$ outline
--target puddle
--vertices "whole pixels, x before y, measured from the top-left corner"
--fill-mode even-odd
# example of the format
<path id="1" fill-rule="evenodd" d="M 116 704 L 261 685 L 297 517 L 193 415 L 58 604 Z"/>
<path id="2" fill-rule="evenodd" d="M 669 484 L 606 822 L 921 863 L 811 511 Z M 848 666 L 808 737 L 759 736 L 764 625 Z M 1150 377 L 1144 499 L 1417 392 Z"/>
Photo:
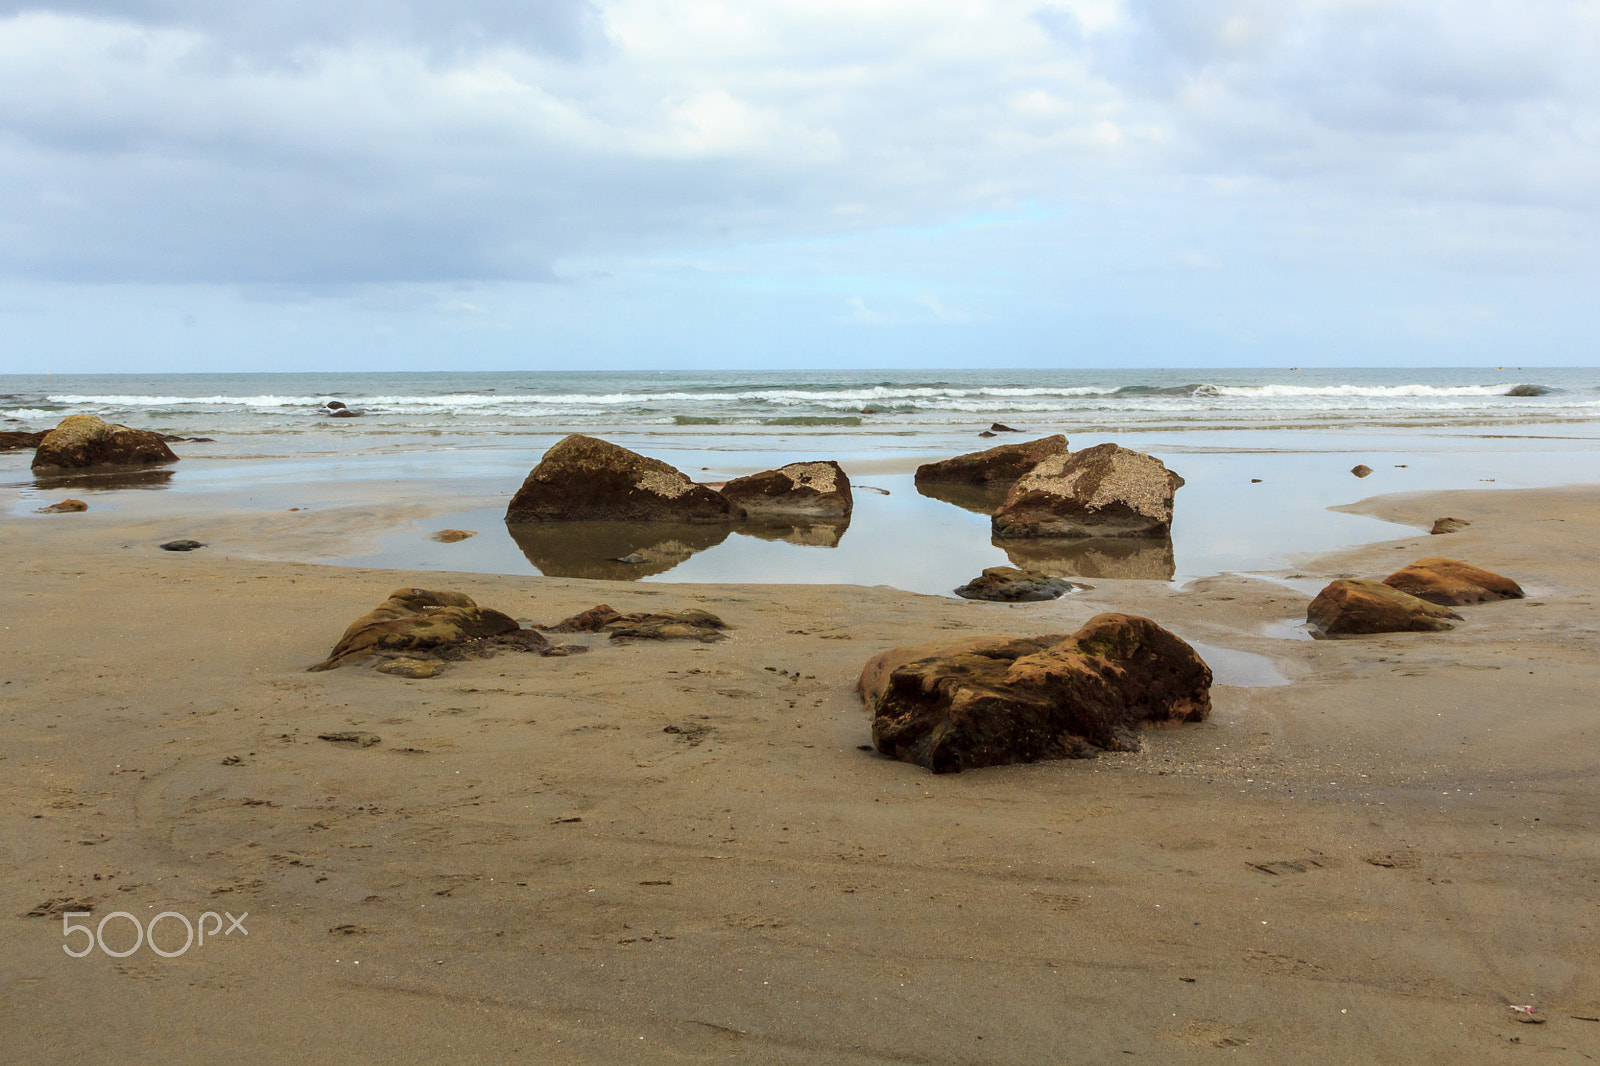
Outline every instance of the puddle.
<path id="1" fill-rule="evenodd" d="M 1197 651 L 1213 672 L 1213 684 L 1237 687 L 1271 687 L 1287 685 L 1291 683 L 1266 656 L 1187 640 L 1188 644 Z"/>

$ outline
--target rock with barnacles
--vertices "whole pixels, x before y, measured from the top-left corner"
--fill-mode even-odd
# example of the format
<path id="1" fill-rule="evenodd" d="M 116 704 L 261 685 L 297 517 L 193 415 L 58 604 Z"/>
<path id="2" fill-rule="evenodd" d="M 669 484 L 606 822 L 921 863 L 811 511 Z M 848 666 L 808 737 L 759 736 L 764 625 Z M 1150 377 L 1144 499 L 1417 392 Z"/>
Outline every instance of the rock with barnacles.
<path id="1" fill-rule="evenodd" d="M 722 495 L 751 515 L 795 515 L 843 517 L 851 515 L 853 503 L 849 478 L 836 461 L 826 460 L 799 462 L 729 481 L 721 489 Z"/>
<path id="2" fill-rule="evenodd" d="M 50 471 L 150 465 L 174 462 L 179 459 L 157 433 L 109 423 L 90 415 L 69 415 L 39 441 L 31 466 L 34 471 Z"/>

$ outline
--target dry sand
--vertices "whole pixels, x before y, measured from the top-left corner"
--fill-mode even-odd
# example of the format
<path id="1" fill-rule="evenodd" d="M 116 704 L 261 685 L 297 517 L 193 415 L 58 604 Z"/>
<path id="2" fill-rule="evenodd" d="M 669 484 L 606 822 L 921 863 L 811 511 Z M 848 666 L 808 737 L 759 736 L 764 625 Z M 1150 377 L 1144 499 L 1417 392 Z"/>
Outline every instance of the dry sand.
<path id="1" fill-rule="evenodd" d="M 1576 489 L 1379 498 L 1365 509 L 1422 527 L 1449 513 L 1474 525 L 1307 562 L 1286 583 L 1224 575 L 1176 591 L 1161 583 L 1111 582 L 1056 603 L 1008 606 L 911 595 L 884 588 L 653 585 L 355 570 L 240 558 L 273 551 L 279 531 L 254 516 L 210 516 L 184 525 L 94 513 L 0 522 L 4 639 L 0 682 L 0 806 L 4 819 L 3 1057 L 16 1062 L 418 1061 L 875 1063 L 1334 1062 L 1580 1062 L 1600 1058 L 1600 877 L 1595 589 L 1600 490 Z M 1208 724 L 1149 735 L 1145 753 L 939 776 L 862 751 L 870 726 L 851 687 L 866 657 L 889 646 L 971 634 L 1062 631 L 1107 608 L 1144 613 L 1202 645 L 1267 656 L 1291 685 L 1216 688 Z M 565 659 L 507 654 L 418 681 L 385 676 L 359 664 L 308 675 L 346 625 L 401 585 L 456 589 L 523 620 L 551 621 L 603 601 L 621 610 L 705 607 L 736 627 L 722 644 L 605 646 Z M 1528 600 L 1471 607 L 1455 632 L 1316 642 L 1289 639 L 1313 589 L 1334 575 L 1376 576 L 1430 553 L 1456 556 L 1520 579 Z M 22 915 L 55 899 L 91 900 L 94 914 L 247 913 L 246 928 L 176 956 L 67 957 L 61 918 Z M 189 555 L 155 550 L 177 531 L 212 545 Z M 381 735 L 369 748 L 316 739 L 342 729 Z M 115 948 L 132 942 L 131 925 L 116 918 L 105 929 Z M 1546 1024 L 1518 1024 L 1511 1005 L 1537 1004 Z M 167 919 L 161 943 L 174 951 L 183 930 Z"/>

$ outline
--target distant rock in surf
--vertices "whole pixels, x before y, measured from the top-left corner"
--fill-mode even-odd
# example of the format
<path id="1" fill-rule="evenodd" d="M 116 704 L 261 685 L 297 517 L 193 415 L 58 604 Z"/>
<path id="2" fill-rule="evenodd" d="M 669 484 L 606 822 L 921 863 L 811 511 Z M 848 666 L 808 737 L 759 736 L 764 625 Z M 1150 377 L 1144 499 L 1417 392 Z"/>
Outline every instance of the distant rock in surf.
<path id="1" fill-rule="evenodd" d="M 697 484 L 668 464 L 596 438 L 573 433 L 549 449 L 510 502 L 504 519 L 511 524 L 563 521 L 649 521 L 694 524 L 732 523 L 744 518 L 744 510 L 713 489 Z"/>
<path id="2" fill-rule="evenodd" d="M 69 415 L 56 428 L 47 432 L 38 445 L 31 465 L 33 470 L 92 469 L 97 467 L 153 465 L 174 462 L 179 458 L 156 433 L 108 423 L 92 415 Z"/>

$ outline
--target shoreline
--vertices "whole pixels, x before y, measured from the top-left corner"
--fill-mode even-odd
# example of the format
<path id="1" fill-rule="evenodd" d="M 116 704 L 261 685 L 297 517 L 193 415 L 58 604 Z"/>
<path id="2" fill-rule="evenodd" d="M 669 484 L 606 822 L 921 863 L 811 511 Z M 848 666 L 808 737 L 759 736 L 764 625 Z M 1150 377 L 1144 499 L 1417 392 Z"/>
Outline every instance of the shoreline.
<path id="1" fill-rule="evenodd" d="M 992 605 L 862 586 L 648 584 L 339 567 L 157 551 L 109 514 L 79 525 L 0 522 L 11 640 L 1 700 L 11 936 L 0 1013 L 18 1058 L 199 1061 L 531 1056 L 557 1062 L 664 1061 L 1058 1062 L 1133 1053 L 1172 1062 L 1206 1061 L 1230 1046 L 1275 1061 L 1508 1061 L 1534 1047 L 1595 1047 L 1600 1016 L 1599 939 L 1591 920 L 1600 802 L 1594 798 L 1592 539 L 1600 530 L 1600 488 L 1384 496 L 1352 505 L 1392 520 L 1456 515 L 1475 524 L 1445 538 L 1418 533 L 1305 561 L 1279 575 L 1377 577 L 1420 555 L 1448 553 L 1523 580 L 1529 599 L 1467 608 L 1457 631 L 1316 642 L 1282 638 L 1309 598 L 1287 586 L 1226 572 L 1184 584 L 1116 580 L 1047 604 Z M 887 647 L 974 634 L 1065 631 L 1103 609 L 1138 612 L 1203 645 L 1266 657 L 1290 685 L 1217 686 L 1208 723 L 1149 735 L 1143 753 L 936 776 L 856 749 L 870 738 L 853 683 L 865 659 Z M 354 667 L 307 675 L 351 619 L 407 584 L 458 590 L 521 619 L 550 622 L 603 601 L 624 610 L 705 608 L 736 627 L 722 644 L 603 647 L 565 660 L 503 655 L 413 682 Z M 59 919 L 18 917 L 44 900 L 88 897 L 102 913 L 250 911 L 250 934 L 177 957 L 66 958 Z M 383 741 L 365 749 L 315 739 L 337 729 L 373 731 Z M 1518 1025 L 1507 1005 L 1537 1003 L 1548 1025 Z M 91 1002 L 99 1023 L 88 1027 L 63 1005 Z"/>

